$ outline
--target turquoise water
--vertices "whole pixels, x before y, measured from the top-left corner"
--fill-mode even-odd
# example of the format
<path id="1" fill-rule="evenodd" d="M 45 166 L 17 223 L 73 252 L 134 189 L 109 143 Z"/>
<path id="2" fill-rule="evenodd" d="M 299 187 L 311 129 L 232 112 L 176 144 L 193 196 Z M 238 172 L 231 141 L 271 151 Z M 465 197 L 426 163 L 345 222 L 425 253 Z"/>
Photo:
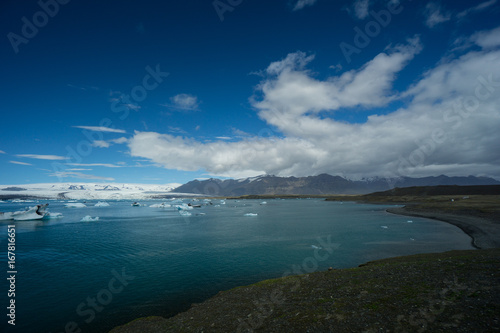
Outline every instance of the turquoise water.
<path id="1" fill-rule="evenodd" d="M 304 273 L 331 268 L 353 267 L 370 260 L 394 256 L 459 249 L 472 249 L 470 238 L 459 229 L 446 223 L 431 220 L 393 215 L 385 212 L 387 206 L 304 200 L 268 200 L 266 205 L 261 205 L 262 200 L 227 201 L 224 205 L 215 199 L 212 204 L 191 210 L 192 216 L 182 217 L 175 208 L 164 209 L 146 207 L 159 201 L 141 202 L 147 206 L 131 207 L 130 202 L 108 201 L 110 207 L 93 207 L 94 202 L 88 202 L 87 208 L 64 208 L 64 202 L 50 202 L 50 212 L 63 212 L 64 218 L 47 221 L 16 221 L 16 329 L 7 324 L 6 309 L 0 328 L 7 332 L 64 332 L 66 327 L 84 332 L 106 332 L 113 327 L 142 316 L 158 315 L 169 316 L 187 309 L 194 302 L 200 302 L 220 291 L 266 279 L 294 273 Z M 7 227 L 13 221 L 0 221 L 0 265 L 7 276 Z M 0 203 L 0 211 L 14 211 L 35 203 Z M 4 309 L 9 304 L 7 279 L 3 279 L 0 292 Z M 80 222 L 85 215 L 100 216 L 99 222 Z M 248 212 L 258 216 L 245 216 Z"/>

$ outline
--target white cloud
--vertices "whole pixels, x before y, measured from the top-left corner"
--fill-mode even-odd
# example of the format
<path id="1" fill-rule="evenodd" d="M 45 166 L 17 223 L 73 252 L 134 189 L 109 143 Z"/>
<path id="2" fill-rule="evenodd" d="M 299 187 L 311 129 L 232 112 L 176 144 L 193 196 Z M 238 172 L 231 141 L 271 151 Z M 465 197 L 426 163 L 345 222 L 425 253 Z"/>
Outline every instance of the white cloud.
<path id="1" fill-rule="evenodd" d="M 23 162 L 15 161 L 8 161 L 13 164 L 24 165 L 30 166 L 33 164 Z"/>
<path id="2" fill-rule="evenodd" d="M 369 16 L 369 12 L 370 0 L 356 0 L 354 4 L 354 12 L 357 18 L 362 19 L 364 19 L 368 17 Z"/>
<path id="3" fill-rule="evenodd" d="M 57 171 L 59 172 L 55 172 L 49 175 L 53 177 L 64 178 L 76 178 L 80 179 L 97 180 L 113 181 L 116 179 L 109 177 L 103 177 L 92 175 L 85 174 L 78 172 L 65 172 Z"/>
<path id="4" fill-rule="evenodd" d="M 314 5 L 317 1 L 318 0 L 298 0 L 293 9 L 293 11 L 295 11 L 303 9 L 305 7 Z"/>
<path id="5" fill-rule="evenodd" d="M 16 157 L 30 158 L 34 159 L 47 160 L 65 160 L 68 158 L 64 157 L 55 155 L 46 155 L 28 154 L 17 154 Z"/>
<path id="6" fill-rule="evenodd" d="M 475 33 L 471 38 L 471 41 L 480 46 L 483 48 L 494 48 L 500 46 L 500 27 L 497 28 L 489 31 L 483 31 Z"/>
<path id="7" fill-rule="evenodd" d="M 87 164 L 77 163 L 67 163 L 67 165 L 75 166 L 90 167 L 97 166 L 102 167 L 115 168 L 119 168 L 122 167 L 114 164 L 96 163 Z"/>
<path id="8" fill-rule="evenodd" d="M 440 5 L 432 2 L 427 4 L 425 12 L 426 20 L 426 24 L 429 28 L 433 28 L 435 26 L 441 23 L 443 23 L 450 20 L 451 19 L 451 15 L 448 11 L 443 13 Z"/>
<path id="9" fill-rule="evenodd" d="M 124 137 L 120 137 L 122 138 L 112 139 L 107 141 L 105 140 L 95 140 L 92 144 L 92 146 L 100 148 L 108 148 L 113 144 L 122 144 L 127 142 L 128 140 L 128 139 Z"/>
<path id="10" fill-rule="evenodd" d="M 498 0 L 491 0 L 480 3 L 479 5 L 467 9 L 457 14 L 457 18 L 462 18 L 472 13 L 482 11 L 497 3 Z"/>
<path id="11" fill-rule="evenodd" d="M 0 154 L 6 154 L 6 152 L 5 152 L 1 150 L 0 149 Z"/>
<path id="12" fill-rule="evenodd" d="M 102 140 L 95 140 L 92 144 L 92 146 L 100 148 L 106 148 L 110 147 L 110 143 L 106 141 Z"/>
<path id="13" fill-rule="evenodd" d="M 197 97 L 193 95 L 187 94 L 179 94 L 170 98 L 171 103 L 169 104 L 165 104 L 163 105 L 172 108 L 181 110 L 192 111 L 197 111 L 199 108 L 199 102 Z"/>
<path id="14" fill-rule="evenodd" d="M 100 126 L 73 126 L 74 128 L 78 128 L 87 130 L 101 132 L 120 133 L 126 133 L 126 131 L 124 130 L 117 129 Z"/>
<path id="15" fill-rule="evenodd" d="M 136 132 L 128 143 L 131 156 L 146 158 L 166 168 L 182 170 L 205 170 L 209 175 L 236 177 L 252 176 L 265 173 L 286 176 L 303 176 L 322 173 L 341 174 L 351 178 L 378 176 L 382 177 L 446 175 L 484 175 L 500 178 L 500 132 L 500 108 L 500 50 L 484 49 L 480 51 L 471 51 L 455 59 L 443 58 L 437 65 L 421 75 L 421 79 L 401 94 L 392 89 L 397 75 L 422 48 L 417 38 L 405 44 L 393 47 L 375 57 L 360 68 L 320 81 L 305 66 L 313 59 L 300 51 L 290 55 L 281 61 L 270 64 L 266 76 L 257 88 L 261 94 L 251 100 L 261 119 L 280 133 L 280 137 L 261 138 L 253 137 L 234 142 L 221 141 L 204 143 L 193 139 L 151 132 Z M 335 110 L 347 111 L 387 107 L 400 99 L 405 101 L 402 107 L 390 113 L 370 116 L 365 123 L 348 123 L 335 120 Z"/>

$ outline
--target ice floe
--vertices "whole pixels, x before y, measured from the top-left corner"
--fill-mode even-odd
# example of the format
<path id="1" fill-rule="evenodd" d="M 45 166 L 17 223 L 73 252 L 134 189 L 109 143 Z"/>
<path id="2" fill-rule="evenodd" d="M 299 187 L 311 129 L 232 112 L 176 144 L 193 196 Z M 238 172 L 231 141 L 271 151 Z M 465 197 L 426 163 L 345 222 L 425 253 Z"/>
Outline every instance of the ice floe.
<path id="1" fill-rule="evenodd" d="M 94 218 L 88 215 L 84 217 L 81 220 L 81 222 L 95 222 L 99 220 L 99 217 L 96 217 Z"/>
<path id="2" fill-rule="evenodd" d="M 85 204 L 81 203 L 66 203 L 65 206 L 67 208 L 81 208 L 88 207 Z"/>
<path id="3" fill-rule="evenodd" d="M 250 217 L 254 217 L 259 215 L 256 213 L 247 213 L 245 214 L 243 215 L 245 216 Z"/>
<path id="4" fill-rule="evenodd" d="M 106 207 L 110 206 L 109 203 L 105 202 L 102 202 L 100 201 L 96 203 L 95 206 L 96 207 Z"/>

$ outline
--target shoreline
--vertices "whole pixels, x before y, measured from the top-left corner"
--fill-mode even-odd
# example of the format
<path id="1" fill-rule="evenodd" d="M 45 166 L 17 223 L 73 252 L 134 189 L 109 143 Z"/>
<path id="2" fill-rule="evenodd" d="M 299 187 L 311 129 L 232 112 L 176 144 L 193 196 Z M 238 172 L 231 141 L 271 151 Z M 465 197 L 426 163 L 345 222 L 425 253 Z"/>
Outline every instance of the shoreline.
<path id="1" fill-rule="evenodd" d="M 477 249 L 485 249 L 500 248 L 500 224 L 490 220 L 472 215 L 444 213 L 430 210 L 415 211 L 408 208 L 408 206 L 403 207 L 397 207 L 385 209 L 387 212 L 398 215 L 400 215 L 427 218 L 444 222 L 451 224 L 461 229 L 465 233 L 470 236 L 472 245 Z"/>

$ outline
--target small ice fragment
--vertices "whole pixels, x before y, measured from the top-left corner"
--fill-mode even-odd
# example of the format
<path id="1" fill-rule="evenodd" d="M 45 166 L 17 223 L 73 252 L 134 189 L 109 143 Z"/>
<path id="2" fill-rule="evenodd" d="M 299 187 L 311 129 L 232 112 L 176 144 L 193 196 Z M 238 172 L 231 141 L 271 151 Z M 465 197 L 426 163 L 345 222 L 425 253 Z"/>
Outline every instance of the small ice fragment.
<path id="1" fill-rule="evenodd" d="M 183 210 L 179 210 L 179 214 L 182 216 L 191 216 L 192 214 L 190 212 Z"/>
<path id="2" fill-rule="evenodd" d="M 96 207 L 104 207 L 111 206 L 106 202 L 100 202 L 100 201 L 96 203 L 95 206 Z"/>
<path id="3" fill-rule="evenodd" d="M 387 226 L 381 226 L 381 228 L 386 229 L 389 227 Z"/>
<path id="4" fill-rule="evenodd" d="M 85 204 L 81 203 L 67 203 L 65 204 L 66 208 L 81 208 L 88 207 Z"/>
<path id="5" fill-rule="evenodd" d="M 407 223 L 413 223 L 413 221 L 412 220 L 408 220 Z"/>
<path id="6" fill-rule="evenodd" d="M 259 204 L 261 205 L 266 205 L 267 203 L 268 202 L 264 201 Z"/>
<path id="7" fill-rule="evenodd" d="M 92 217 L 88 215 L 84 217 L 81 220 L 81 222 L 94 222 L 99 220 L 99 217 L 92 218 Z"/>
<path id="8" fill-rule="evenodd" d="M 258 214 L 256 213 L 247 213 L 245 214 L 244 215 L 244 216 L 253 217 L 258 216 Z"/>
<path id="9" fill-rule="evenodd" d="M 314 249 L 318 249 L 319 250 L 323 248 L 320 247 L 315 245 L 311 245 L 312 248 Z"/>

